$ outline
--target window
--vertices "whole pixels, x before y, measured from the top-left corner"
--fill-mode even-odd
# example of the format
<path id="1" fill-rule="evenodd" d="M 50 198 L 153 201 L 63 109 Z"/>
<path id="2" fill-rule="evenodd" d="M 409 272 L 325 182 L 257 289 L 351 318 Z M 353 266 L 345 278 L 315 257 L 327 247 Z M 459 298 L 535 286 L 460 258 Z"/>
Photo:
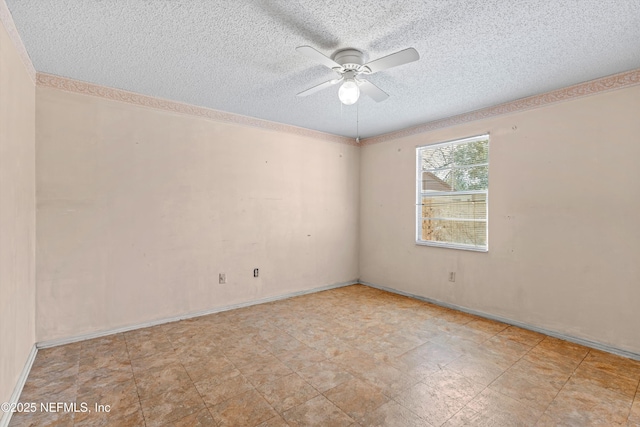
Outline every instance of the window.
<path id="1" fill-rule="evenodd" d="M 425 146 L 417 147 L 417 155 L 416 244 L 481 251 L 488 251 L 488 179 L 489 157 L 489 135 L 482 135 L 474 137 Z"/>

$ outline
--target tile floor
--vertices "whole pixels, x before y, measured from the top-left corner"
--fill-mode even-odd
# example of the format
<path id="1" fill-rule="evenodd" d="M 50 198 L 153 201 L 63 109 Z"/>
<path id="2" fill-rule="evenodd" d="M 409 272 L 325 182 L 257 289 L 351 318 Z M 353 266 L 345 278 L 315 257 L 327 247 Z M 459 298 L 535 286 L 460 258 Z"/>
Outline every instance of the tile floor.
<path id="1" fill-rule="evenodd" d="M 20 401 L 76 403 L 79 412 L 53 412 L 17 413 L 10 426 L 272 426 L 492 426 L 613 425 L 640 426 L 640 362 L 598 351 L 514 327 L 363 286 L 356 285 L 39 351 Z M 95 412 L 95 404 L 110 405 L 110 412 Z M 92 412 L 82 412 L 82 402 Z"/>

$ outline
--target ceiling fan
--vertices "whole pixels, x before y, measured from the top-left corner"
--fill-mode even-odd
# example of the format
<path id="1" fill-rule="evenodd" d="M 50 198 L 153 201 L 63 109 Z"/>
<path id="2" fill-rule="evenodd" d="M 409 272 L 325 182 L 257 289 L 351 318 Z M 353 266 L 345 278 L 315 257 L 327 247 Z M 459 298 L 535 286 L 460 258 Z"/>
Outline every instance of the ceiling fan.
<path id="1" fill-rule="evenodd" d="M 331 58 L 326 56 L 312 47 L 308 46 L 300 46 L 295 49 L 309 58 L 314 60 L 338 73 L 339 77 L 317 85 L 297 94 L 297 96 L 306 96 L 326 88 L 342 82 L 338 95 L 341 102 L 346 105 L 352 105 L 359 99 L 360 91 L 378 102 L 384 101 L 389 95 L 369 81 L 359 77 L 415 61 L 419 60 L 419 53 L 413 48 L 408 48 L 364 64 L 364 55 L 362 51 L 350 48 L 336 51 Z"/>

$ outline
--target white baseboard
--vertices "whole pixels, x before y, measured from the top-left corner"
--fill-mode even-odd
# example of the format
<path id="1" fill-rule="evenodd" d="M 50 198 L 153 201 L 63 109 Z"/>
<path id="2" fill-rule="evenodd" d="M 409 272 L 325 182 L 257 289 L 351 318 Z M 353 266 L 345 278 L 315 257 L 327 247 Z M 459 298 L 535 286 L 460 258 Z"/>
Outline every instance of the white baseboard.
<path id="1" fill-rule="evenodd" d="M 22 390 L 29 375 L 32 366 L 35 360 L 38 350 L 35 344 L 34 344 L 28 356 L 27 360 L 19 377 L 15 387 L 9 399 L 8 403 L 13 404 L 18 403 Z M 12 416 L 12 412 L 8 412 L 4 413 L 1 413 L 0 422 L 0 427 L 6 427 L 8 426 Z"/>
<path id="2" fill-rule="evenodd" d="M 528 324 L 479 311 L 429 298 L 413 294 L 387 287 L 363 281 L 360 281 L 361 284 L 382 290 L 401 295 L 431 303 L 440 306 L 460 311 L 488 319 L 504 323 L 522 328 L 560 339 L 628 358 L 640 361 L 640 354 L 601 343 L 581 338 L 568 335 Z"/>
<path id="3" fill-rule="evenodd" d="M 89 333 L 66 338 L 57 339 L 44 341 L 36 343 L 38 349 L 48 348 L 68 344 L 115 334 L 159 325 L 172 322 L 193 318 L 226 311 L 250 306 L 289 298 L 351 285 L 359 283 L 357 279 L 349 281 L 337 283 L 311 289 L 284 294 L 251 301 L 205 310 L 172 317 L 155 320 L 143 323 Z"/>

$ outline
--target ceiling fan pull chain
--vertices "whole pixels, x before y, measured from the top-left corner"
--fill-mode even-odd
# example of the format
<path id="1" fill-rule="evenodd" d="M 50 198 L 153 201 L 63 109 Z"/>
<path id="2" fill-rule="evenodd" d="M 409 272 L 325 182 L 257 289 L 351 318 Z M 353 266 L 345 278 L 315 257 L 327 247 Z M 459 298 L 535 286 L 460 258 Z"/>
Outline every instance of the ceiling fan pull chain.
<path id="1" fill-rule="evenodd" d="M 360 139 L 359 136 L 359 104 L 360 103 L 356 104 L 356 141 L 358 144 Z"/>

